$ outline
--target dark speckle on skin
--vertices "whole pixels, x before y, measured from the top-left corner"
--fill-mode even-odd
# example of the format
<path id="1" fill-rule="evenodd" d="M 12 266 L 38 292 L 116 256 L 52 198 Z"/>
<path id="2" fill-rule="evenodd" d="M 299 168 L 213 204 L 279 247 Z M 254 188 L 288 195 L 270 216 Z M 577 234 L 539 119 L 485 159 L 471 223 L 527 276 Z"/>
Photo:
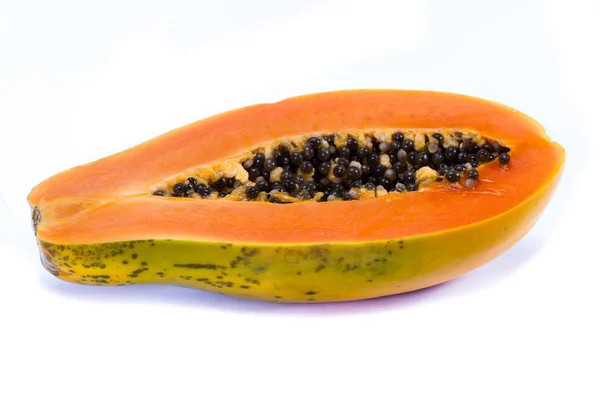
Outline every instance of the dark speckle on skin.
<path id="1" fill-rule="evenodd" d="M 164 275 L 164 273 L 162 272 L 157 272 L 156 274 L 161 277 L 165 276 Z"/>
<path id="2" fill-rule="evenodd" d="M 388 255 L 391 255 L 392 253 L 392 252 L 390 249 L 388 252 Z"/>
<path id="3" fill-rule="evenodd" d="M 303 272 L 299 271 L 295 274 L 300 275 L 302 275 L 302 273 Z"/>
<path id="4" fill-rule="evenodd" d="M 146 266 L 147 264 L 147 262 L 146 261 L 142 261 L 141 264 L 142 266 Z"/>
<path id="5" fill-rule="evenodd" d="M 366 280 L 367 283 L 373 282 L 373 281 L 371 278 L 370 280 Z"/>
<path id="6" fill-rule="evenodd" d="M 245 257 L 252 257 L 258 254 L 259 253 L 259 249 L 255 248 L 249 249 L 243 246 L 241 250 Z"/>
<path id="7" fill-rule="evenodd" d="M 277 295 L 275 296 L 274 297 L 274 298 L 279 299 L 283 298 L 282 297 Z"/>
<path id="8" fill-rule="evenodd" d="M 173 264 L 173 266 L 179 268 L 200 269 L 205 269 L 216 270 L 218 266 L 214 264 L 205 264 L 195 263 L 191 263 L 189 264 Z"/>
<path id="9" fill-rule="evenodd" d="M 134 248 L 134 244 L 132 243 L 129 244 L 129 249 L 133 249 Z"/>
<path id="10" fill-rule="evenodd" d="M 316 269 L 315 272 L 319 272 L 324 269 L 325 269 L 325 265 L 323 264 L 319 264 Z"/>
<path id="11" fill-rule="evenodd" d="M 124 264 L 128 264 L 128 261 L 127 260 L 123 260 L 122 263 Z"/>
<path id="12" fill-rule="evenodd" d="M 250 289 L 250 286 L 245 285 L 241 285 L 240 288 L 245 289 Z"/>
<path id="13" fill-rule="evenodd" d="M 313 298 L 309 298 L 308 301 L 312 301 L 311 302 L 316 300 Z"/>
<path id="14" fill-rule="evenodd" d="M 137 253 L 133 253 L 132 255 L 132 259 L 136 259 L 138 257 Z"/>
<path id="15" fill-rule="evenodd" d="M 223 279 L 223 276 L 217 276 L 218 279 Z"/>
<path id="16" fill-rule="evenodd" d="M 309 291 L 305 292 L 305 295 L 315 295 L 319 292 L 313 291 Z"/>

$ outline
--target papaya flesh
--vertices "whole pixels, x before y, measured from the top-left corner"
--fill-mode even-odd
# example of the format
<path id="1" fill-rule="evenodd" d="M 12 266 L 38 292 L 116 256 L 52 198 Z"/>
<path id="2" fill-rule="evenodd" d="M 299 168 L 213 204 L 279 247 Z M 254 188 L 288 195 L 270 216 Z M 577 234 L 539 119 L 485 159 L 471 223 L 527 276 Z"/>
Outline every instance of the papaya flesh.
<path id="1" fill-rule="evenodd" d="M 216 115 L 179 128 L 124 151 L 60 173 L 35 186 L 29 195 L 34 229 L 44 267 L 59 278 L 69 282 L 93 285 L 168 284 L 185 286 L 247 298 L 281 302 L 327 302 L 366 299 L 416 290 L 445 282 L 482 265 L 509 249 L 535 225 L 559 184 L 565 158 L 564 148 L 549 139 L 538 122 L 512 108 L 480 98 L 442 92 L 389 90 L 349 90 L 300 96 L 275 103 L 255 105 Z"/>

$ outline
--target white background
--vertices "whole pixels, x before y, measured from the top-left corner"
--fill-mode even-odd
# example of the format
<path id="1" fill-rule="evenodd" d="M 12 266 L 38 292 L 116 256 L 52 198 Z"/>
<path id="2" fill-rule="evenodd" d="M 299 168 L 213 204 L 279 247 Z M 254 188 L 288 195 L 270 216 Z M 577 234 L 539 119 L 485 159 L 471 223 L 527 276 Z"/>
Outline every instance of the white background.
<path id="1" fill-rule="evenodd" d="M 163 1 L 55 1 L 0 0 L 0 398 L 126 399 L 399 399 L 600 399 L 600 363 L 598 313 L 600 302 L 598 248 L 597 164 L 599 99 L 600 1 L 586 1 L 384 1 Z M 174 287 L 87 287 L 63 283 L 41 269 L 30 224 L 26 195 L 35 184 L 58 171 L 108 155 L 178 126 L 230 108 L 312 92 L 347 88 L 412 88 L 461 92 L 506 103 L 538 119 L 567 150 L 567 165 L 560 188 L 538 225 L 510 251 L 483 267 L 452 282 L 412 294 L 362 302 L 322 305 L 283 305 L 259 303 Z"/>

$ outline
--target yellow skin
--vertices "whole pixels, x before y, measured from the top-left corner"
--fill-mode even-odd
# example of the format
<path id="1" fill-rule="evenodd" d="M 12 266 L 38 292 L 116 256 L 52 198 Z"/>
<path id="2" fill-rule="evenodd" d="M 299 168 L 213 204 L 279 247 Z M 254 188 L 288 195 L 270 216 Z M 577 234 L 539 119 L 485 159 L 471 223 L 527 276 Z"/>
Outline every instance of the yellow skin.
<path id="1" fill-rule="evenodd" d="M 117 285 L 159 283 L 179 285 L 241 297 L 278 302 L 334 302 L 378 297 L 411 291 L 445 282 L 484 264 L 510 248 L 532 228 L 552 196 L 562 173 L 562 168 L 545 187 L 540 188 L 533 196 L 507 212 L 481 222 L 438 233 L 379 242 L 320 244 L 275 244 L 261 245 L 164 240 L 147 240 L 84 245 L 61 245 L 38 240 L 44 267 L 61 279 L 75 283 L 95 285 Z"/>

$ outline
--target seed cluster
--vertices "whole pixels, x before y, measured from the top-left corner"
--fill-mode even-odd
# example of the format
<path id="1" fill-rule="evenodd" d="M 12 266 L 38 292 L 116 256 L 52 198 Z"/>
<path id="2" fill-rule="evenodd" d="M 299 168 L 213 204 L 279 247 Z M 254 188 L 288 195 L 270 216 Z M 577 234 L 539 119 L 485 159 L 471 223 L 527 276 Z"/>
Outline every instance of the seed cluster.
<path id="1" fill-rule="evenodd" d="M 172 193 L 160 189 L 152 194 L 159 196 L 194 197 L 194 193 L 204 198 L 226 197 L 239 187 L 244 186 L 243 191 L 246 200 L 261 199 L 276 203 L 283 203 L 301 200 L 311 200 L 326 201 L 359 199 L 360 190 L 374 191 L 378 193 L 414 191 L 418 189 L 417 171 L 426 167 L 436 172 L 437 181 L 445 180 L 453 184 L 463 179 L 467 188 L 475 188 L 479 175 L 477 168 L 481 165 L 497 159 L 500 164 L 506 165 L 510 162 L 509 149 L 496 142 L 487 140 L 480 148 L 471 138 L 461 139 L 463 135 L 457 131 L 454 136 L 458 145 L 444 145 L 444 136 L 438 133 L 425 137 L 426 142 L 423 150 L 417 151 L 413 139 L 405 138 L 403 132 L 397 132 L 389 137 L 367 137 L 368 144 L 358 142 L 356 137 L 348 136 L 344 143 L 336 142 L 334 135 L 311 137 L 300 147 L 278 146 L 268 158 L 264 152 L 255 152 L 252 158 L 246 160 L 241 164 L 247 172 L 249 181 L 245 185 L 233 178 L 220 178 L 208 185 L 197 182 L 195 178 L 190 177 L 184 182 L 177 182 L 172 189 Z"/>

